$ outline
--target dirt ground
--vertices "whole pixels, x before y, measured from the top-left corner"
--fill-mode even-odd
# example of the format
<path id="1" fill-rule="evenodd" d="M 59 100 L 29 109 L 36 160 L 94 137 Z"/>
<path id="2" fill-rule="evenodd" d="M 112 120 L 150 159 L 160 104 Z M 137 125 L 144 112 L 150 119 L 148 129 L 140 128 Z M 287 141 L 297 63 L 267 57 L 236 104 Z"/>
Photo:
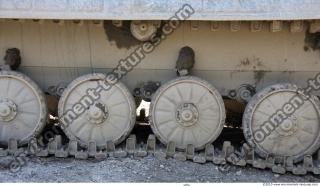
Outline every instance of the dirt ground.
<path id="1" fill-rule="evenodd" d="M 109 158 L 103 161 L 89 160 L 77 160 L 72 158 L 62 159 L 58 159 L 53 157 L 45 158 L 33 158 L 29 160 L 22 170 L 16 173 L 11 173 L 8 168 L 8 163 L 12 160 L 11 157 L 5 157 L 0 159 L 0 181 L 3 182 L 320 182 L 320 177 L 312 175 L 301 176 L 295 176 L 290 174 L 282 175 L 275 174 L 268 170 L 259 170 L 249 167 L 244 168 L 232 166 L 222 168 L 211 163 L 203 164 L 197 164 L 190 161 L 183 162 L 172 159 L 158 159 L 152 156 L 139 159 L 135 159 L 132 157 L 120 159 Z"/>

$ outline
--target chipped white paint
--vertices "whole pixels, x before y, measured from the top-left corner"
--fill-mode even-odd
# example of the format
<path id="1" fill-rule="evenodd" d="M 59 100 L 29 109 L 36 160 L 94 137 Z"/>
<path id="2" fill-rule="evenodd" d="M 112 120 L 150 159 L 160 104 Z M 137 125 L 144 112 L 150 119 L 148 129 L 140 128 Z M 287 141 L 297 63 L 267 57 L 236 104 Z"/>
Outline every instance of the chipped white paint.
<path id="1" fill-rule="evenodd" d="M 184 4 L 188 3 L 194 8 L 196 12 L 191 18 L 193 20 L 285 20 L 308 19 L 320 19 L 320 0 L 222 0 L 157 0 L 0 0 L 0 18 L 21 18 L 44 19 L 119 19 L 142 20 L 146 19 L 151 20 L 167 19 Z"/>

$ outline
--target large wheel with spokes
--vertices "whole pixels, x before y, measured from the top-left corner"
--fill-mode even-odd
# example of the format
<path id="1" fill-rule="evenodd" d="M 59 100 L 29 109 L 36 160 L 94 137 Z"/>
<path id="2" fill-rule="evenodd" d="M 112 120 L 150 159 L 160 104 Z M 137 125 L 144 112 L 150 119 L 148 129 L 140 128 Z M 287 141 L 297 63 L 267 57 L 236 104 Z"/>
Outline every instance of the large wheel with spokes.
<path id="1" fill-rule="evenodd" d="M 95 141 L 99 148 L 105 148 L 107 141 L 112 141 L 116 144 L 118 144 L 124 140 L 130 133 L 135 123 L 136 113 L 136 108 L 134 99 L 130 92 L 125 85 L 120 82 L 112 85 L 107 83 L 105 74 L 88 74 L 80 77 L 74 80 L 66 89 L 60 99 L 58 109 L 60 121 L 62 125 L 62 128 L 70 139 L 78 141 L 80 145 L 86 147 L 90 141 Z"/>
<path id="2" fill-rule="evenodd" d="M 296 162 L 302 159 L 304 155 L 312 155 L 320 146 L 320 111 L 318 98 L 314 96 L 309 97 L 301 91 L 299 91 L 297 86 L 290 84 L 277 84 L 268 87 L 256 94 L 246 107 L 243 119 L 243 128 L 245 137 L 251 146 L 254 147 L 256 152 L 263 157 L 272 156 L 279 160 L 283 159 L 285 157 L 293 157 Z"/>
<path id="3" fill-rule="evenodd" d="M 46 101 L 43 93 L 39 87 L 29 78 L 24 74 L 12 71 L 0 71 L 0 144 L 5 145 L 8 143 L 9 139 L 14 139 L 18 140 L 19 145 L 25 144 L 32 138 L 37 136 L 41 132 L 44 127 L 46 123 L 47 114 L 47 110 Z"/>
<path id="4" fill-rule="evenodd" d="M 218 91 L 211 85 L 207 82 L 199 78 L 190 76 L 188 77 L 181 77 L 173 80 L 165 84 L 159 88 L 153 97 L 150 107 L 150 121 L 152 129 L 161 142 L 166 144 L 171 141 L 175 142 L 177 148 L 182 149 L 186 148 L 190 143 L 197 149 L 204 148 L 205 144 L 211 143 L 219 136 L 223 128 L 225 119 L 225 110 L 222 98 Z"/>

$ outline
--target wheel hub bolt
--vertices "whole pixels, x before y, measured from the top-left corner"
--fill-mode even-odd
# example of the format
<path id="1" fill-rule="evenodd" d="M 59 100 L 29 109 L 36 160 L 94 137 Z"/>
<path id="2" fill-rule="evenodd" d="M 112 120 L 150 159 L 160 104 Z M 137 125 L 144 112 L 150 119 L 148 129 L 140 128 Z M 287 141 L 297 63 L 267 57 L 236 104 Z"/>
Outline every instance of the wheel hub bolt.
<path id="1" fill-rule="evenodd" d="M 146 31 L 147 29 L 147 25 L 143 23 L 141 24 L 140 25 L 140 30 L 142 31 Z"/>
<path id="2" fill-rule="evenodd" d="M 193 116 L 193 114 L 191 110 L 186 110 L 182 111 L 182 112 L 181 116 L 183 121 L 187 122 L 192 120 Z"/>

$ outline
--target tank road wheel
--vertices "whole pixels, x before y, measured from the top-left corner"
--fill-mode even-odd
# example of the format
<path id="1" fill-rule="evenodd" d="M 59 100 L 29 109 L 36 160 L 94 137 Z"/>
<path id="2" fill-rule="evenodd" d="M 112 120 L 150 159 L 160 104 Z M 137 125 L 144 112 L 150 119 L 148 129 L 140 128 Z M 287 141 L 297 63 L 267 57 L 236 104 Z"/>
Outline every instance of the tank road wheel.
<path id="1" fill-rule="evenodd" d="M 95 141 L 98 148 L 105 148 L 107 141 L 112 141 L 116 144 L 118 144 L 124 140 L 130 133 L 135 123 L 136 112 L 136 108 L 134 99 L 130 92 L 125 85 L 120 82 L 108 87 L 107 88 L 104 74 L 88 74 L 80 77 L 74 80 L 66 89 L 60 99 L 58 109 L 60 120 L 62 124 L 62 128 L 70 139 L 78 141 L 81 146 L 86 147 L 89 141 Z"/>
<path id="2" fill-rule="evenodd" d="M 30 79 L 26 76 L 20 73 L 12 71 L 0 71 L 0 144 L 7 145 L 9 139 L 14 139 L 18 140 L 19 145 L 26 144 L 32 137 L 36 137 L 42 130 L 46 124 L 47 110 L 46 102 L 43 93 L 39 87 Z"/>
<path id="3" fill-rule="evenodd" d="M 312 96 L 308 99 L 305 94 L 298 90 L 297 86 L 289 84 L 277 84 L 266 88 L 255 95 L 246 107 L 243 119 L 243 126 L 244 134 L 249 144 L 255 148 L 255 150 L 260 156 L 265 157 L 272 155 L 278 160 L 282 159 L 283 157 L 292 156 L 296 162 L 302 159 L 304 155 L 312 155 L 320 146 L 320 135 L 319 100 L 314 96 Z"/>
<path id="4" fill-rule="evenodd" d="M 185 76 L 173 80 L 160 87 L 156 92 L 151 102 L 150 109 L 150 121 L 152 129 L 155 134 L 162 143 L 166 144 L 171 141 L 175 142 L 177 148 L 184 149 L 189 144 L 193 144 L 197 150 L 203 148 L 206 144 L 211 143 L 217 138 L 223 129 L 225 118 L 225 110 L 223 101 L 221 96 L 215 88 L 207 82 L 199 78 L 190 76 L 189 77 Z"/>

